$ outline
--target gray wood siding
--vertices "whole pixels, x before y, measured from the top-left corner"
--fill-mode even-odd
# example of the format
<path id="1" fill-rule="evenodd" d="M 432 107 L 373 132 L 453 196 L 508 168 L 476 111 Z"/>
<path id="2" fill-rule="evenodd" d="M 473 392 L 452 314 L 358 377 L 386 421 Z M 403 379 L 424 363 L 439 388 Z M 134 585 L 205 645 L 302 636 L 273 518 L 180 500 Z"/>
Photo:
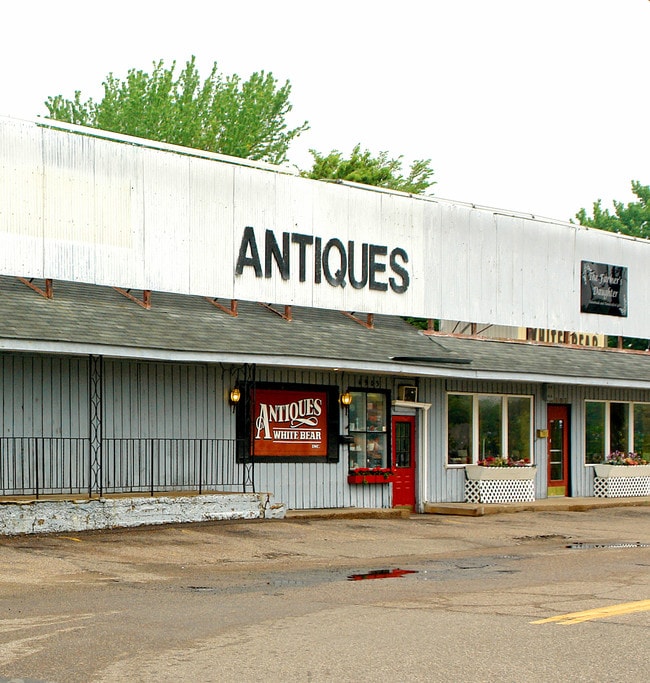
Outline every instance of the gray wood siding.
<path id="1" fill-rule="evenodd" d="M 446 394 L 453 391 L 534 396 L 534 430 L 546 428 L 547 403 L 567 404 L 570 408 L 570 496 L 593 496 L 593 471 L 584 462 L 585 400 L 601 400 L 650 402 L 650 391 L 573 386 L 396 377 L 299 369 L 257 368 L 257 381 L 333 385 L 342 391 L 349 387 L 389 389 L 393 400 L 397 398 L 399 384 L 418 386 L 418 401 L 431 404 L 430 411 L 416 411 L 416 429 L 419 434 L 426 424 L 428 436 L 416 476 L 425 476 L 426 501 L 437 502 L 463 501 L 465 476 L 463 468 L 446 467 Z M 228 402 L 228 392 L 238 379 L 237 369 L 215 365 L 150 362 L 106 359 L 104 363 L 103 407 L 103 439 L 234 439 L 236 435 L 235 415 Z M 4 353 L 0 355 L 0 432 L 3 437 L 38 437 L 89 438 L 89 387 L 88 358 Z M 256 462 L 253 468 L 256 490 L 270 492 L 291 509 L 349 507 L 387 507 L 391 505 L 391 485 L 347 485 L 348 448 L 341 444 L 338 463 Z M 162 475 L 182 484 L 190 482 L 196 454 L 190 446 L 169 456 L 162 466 L 176 469 Z M 546 498 L 547 439 L 534 437 L 534 458 L 537 465 L 536 497 Z M 227 481 L 241 481 L 242 466 L 235 463 L 234 452 L 217 466 L 228 469 Z M 346 432 L 348 416 L 340 407 L 341 434 Z"/>
<path id="2" fill-rule="evenodd" d="M 0 368 L 2 379 L 0 386 L 0 435 L 7 437 L 88 437 L 88 363 L 86 358 L 16 354 L 0 354 Z"/>
<path id="3" fill-rule="evenodd" d="M 118 361 L 106 360 L 104 368 L 104 438 L 234 438 L 234 419 L 226 398 L 226 392 L 230 387 L 219 366 Z"/>
<path id="4" fill-rule="evenodd" d="M 339 449 L 339 463 L 299 463 L 255 462 L 255 479 L 257 491 L 273 491 L 275 500 L 284 502 L 291 509 L 358 507 L 390 507 L 392 500 L 391 485 L 347 485 L 348 461 L 348 448 L 342 445 Z M 259 368 L 257 372 L 257 382 L 270 382 L 300 383 L 337 386 L 341 392 L 348 387 L 393 389 L 396 398 L 396 386 L 391 378 L 348 373 L 326 372 L 295 369 L 285 369 Z M 347 422 L 347 412 L 340 407 L 340 433 L 345 433 Z M 403 380 L 399 383 L 413 383 Z"/>

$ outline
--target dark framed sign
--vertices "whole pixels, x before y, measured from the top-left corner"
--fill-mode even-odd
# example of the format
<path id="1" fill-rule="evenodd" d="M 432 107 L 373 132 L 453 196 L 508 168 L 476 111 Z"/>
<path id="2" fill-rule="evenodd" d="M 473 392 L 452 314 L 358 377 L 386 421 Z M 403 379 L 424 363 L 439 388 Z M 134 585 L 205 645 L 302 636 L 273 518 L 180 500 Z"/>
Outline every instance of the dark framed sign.
<path id="1" fill-rule="evenodd" d="M 627 317 L 628 313 L 627 277 L 627 267 L 618 266 L 587 261 L 581 261 L 581 312 L 622 317 Z"/>
<path id="2" fill-rule="evenodd" d="M 238 408 L 237 432 L 242 444 L 247 444 L 248 453 L 240 453 L 240 461 L 252 457 L 256 460 L 320 462 L 337 462 L 339 457 L 339 425 L 338 387 L 313 385 L 270 383 L 260 383 L 249 389 L 247 399 L 244 403 L 247 407 Z"/>

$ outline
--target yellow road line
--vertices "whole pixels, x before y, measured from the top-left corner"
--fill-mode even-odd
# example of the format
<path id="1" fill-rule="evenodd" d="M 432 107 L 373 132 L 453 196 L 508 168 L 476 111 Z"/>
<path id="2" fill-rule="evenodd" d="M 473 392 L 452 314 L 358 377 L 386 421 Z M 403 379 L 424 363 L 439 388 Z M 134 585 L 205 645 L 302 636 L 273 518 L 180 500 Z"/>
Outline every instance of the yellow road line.
<path id="1" fill-rule="evenodd" d="M 613 605 L 607 607 L 597 608 L 580 612 L 576 612 L 543 619 L 530 622 L 532 624 L 553 623 L 552 622 L 564 625 L 580 623 L 585 621 L 645 611 L 650 611 L 650 600 L 638 601 Z"/>

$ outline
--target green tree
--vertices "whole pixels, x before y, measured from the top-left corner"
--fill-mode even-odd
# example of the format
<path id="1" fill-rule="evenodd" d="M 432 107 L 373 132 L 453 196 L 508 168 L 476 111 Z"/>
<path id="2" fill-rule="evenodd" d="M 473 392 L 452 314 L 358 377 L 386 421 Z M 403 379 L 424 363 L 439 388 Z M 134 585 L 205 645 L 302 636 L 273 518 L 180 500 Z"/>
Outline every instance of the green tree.
<path id="1" fill-rule="evenodd" d="M 626 206 L 623 202 L 613 201 L 614 212 L 610 213 L 608 208 L 603 209 L 600 198 L 593 205 L 593 216 L 588 216 L 585 208 L 580 209 L 576 216 L 578 222 L 582 225 L 641 238 L 650 239 L 650 186 L 642 184 L 638 181 L 631 181 L 632 190 L 638 201 L 629 202 Z"/>
<path id="2" fill-rule="evenodd" d="M 407 176 L 402 175 L 402 156 L 390 158 L 387 152 L 380 152 L 378 156 L 373 156 L 369 150 L 361 150 L 361 145 L 357 143 L 348 159 L 335 149 L 325 156 L 312 149 L 309 151 L 315 161 L 311 170 L 300 172 L 303 177 L 318 179 L 344 180 L 392 189 L 413 194 L 423 194 L 436 182 L 431 179 L 434 173 L 430 166 L 431 159 L 414 161 Z"/>
<path id="3" fill-rule="evenodd" d="M 628 349 L 645 351 L 650 350 L 650 340 L 641 338 L 625 337 L 607 336 L 607 346 L 610 348 L 619 348 Z"/>
<path id="4" fill-rule="evenodd" d="M 244 82 L 238 75 L 225 76 L 218 72 L 216 61 L 207 79 L 202 82 L 193 55 L 177 78 L 174 74 L 176 61 L 167 69 L 162 60 L 154 62 L 152 74 L 134 69 L 129 70 L 126 79 L 122 80 L 110 73 L 103 83 L 104 95 L 101 101 L 83 100 L 78 90 L 71 101 L 60 95 L 49 96 L 45 104 L 52 119 L 243 158 L 265 161 L 276 164 L 285 163 L 289 144 L 309 127 L 307 122 L 289 129 L 285 118 L 292 108 L 289 99 L 291 88 L 289 81 L 280 86 L 271 73 L 257 72 Z"/>

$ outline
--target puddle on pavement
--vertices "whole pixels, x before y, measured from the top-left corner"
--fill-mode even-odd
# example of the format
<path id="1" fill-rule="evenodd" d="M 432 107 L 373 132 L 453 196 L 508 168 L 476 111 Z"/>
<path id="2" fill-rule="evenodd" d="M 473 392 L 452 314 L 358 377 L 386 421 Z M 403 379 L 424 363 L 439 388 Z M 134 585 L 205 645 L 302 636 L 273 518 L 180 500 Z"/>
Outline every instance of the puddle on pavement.
<path id="1" fill-rule="evenodd" d="M 603 543 L 590 543 L 578 542 L 567 545 L 566 548 L 571 549 L 583 549 L 606 548 L 612 548 L 616 549 L 627 548 L 643 548 L 650 547 L 650 544 L 646 544 L 638 542 L 625 542 Z"/>
<path id="2" fill-rule="evenodd" d="M 521 555 L 507 555 L 503 554 L 469 558 L 460 558 L 431 561 L 420 565 L 418 569 L 385 568 L 346 575 L 343 570 L 335 569 L 278 573 L 268 573 L 257 575 L 248 582 L 231 584 L 227 582 L 215 585 L 197 584 L 182 588 L 197 594 L 238 594 L 262 591 L 310 587 L 343 580 L 356 581 L 395 578 L 412 575 L 415 580 L 422 581 L 437 582 L 459 578 L 459 570 L 464 570 L 462 574 L 464 579 L 473 580 L 483 580 L 487 577 L 497 577 L 521 572 L 511 564 L 526 559 Z"/>
<path id="3" fill-rule="evenodd" d="M 375 579 L 394 578 L 399 578 L 405 575 L 419 573 L 415 570 L 405 570 L 397 568 L 395 569 L 386 569 L 374 570 L 364 573 L 352 574 L 347 577 L 349 581 L 354 581 Z"/>

